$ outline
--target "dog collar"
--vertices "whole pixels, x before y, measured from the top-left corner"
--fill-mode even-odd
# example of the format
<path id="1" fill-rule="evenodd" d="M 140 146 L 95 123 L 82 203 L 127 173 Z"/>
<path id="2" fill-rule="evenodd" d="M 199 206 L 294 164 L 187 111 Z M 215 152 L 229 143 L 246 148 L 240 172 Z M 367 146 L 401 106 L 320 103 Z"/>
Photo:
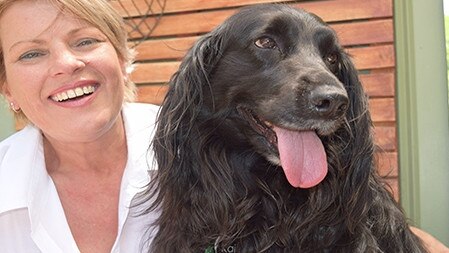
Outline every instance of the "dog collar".
<path id="1" fill-rule="evenodd" d="M 214 245 L 213 247 L 212 245 L 210 246 L 209 247 L 205 249 L 204 253 L 215 253 Z"/>
<path id="2" fill-rule="evenodd" d="M 220 252 L 214 245 L 210 245 L 212 246 L 207 247 L 204 252 L 205 253 L 219 253 L 217 252 L 224 253 L 234 253 L 236 252 L 235 247 L 236 246 L 229 246 L 228 248 L 222 249 Z"/>

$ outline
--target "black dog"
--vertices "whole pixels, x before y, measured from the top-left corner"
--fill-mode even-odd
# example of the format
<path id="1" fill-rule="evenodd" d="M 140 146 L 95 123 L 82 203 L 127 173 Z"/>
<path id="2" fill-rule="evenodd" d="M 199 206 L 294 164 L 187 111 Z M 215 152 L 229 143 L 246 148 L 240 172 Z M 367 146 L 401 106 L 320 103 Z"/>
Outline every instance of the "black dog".
<path id="1" fill-rule="evenodd" d="M 376 174 L 373 157 L 372 123 L 367 107 L 367 99 L 359 82 L 355 68 L 338 43 L 335 32 L 316 16 L 284 5 L 261 5 L 245 8 L 198 41 L 185 58 L 176 74 L 172 77 L 168 94 L 162 105 L 153 146 L 159 170 L 147 193 L 156 200 L 151 209 L 159 209 L 161 216 L 157 221 L 158 233 L 154 239 L 152 252 L 162 253 L 185 252 L 374 252 L 425 252 L 421 243 L 410 231 L 403 214 Z"/>

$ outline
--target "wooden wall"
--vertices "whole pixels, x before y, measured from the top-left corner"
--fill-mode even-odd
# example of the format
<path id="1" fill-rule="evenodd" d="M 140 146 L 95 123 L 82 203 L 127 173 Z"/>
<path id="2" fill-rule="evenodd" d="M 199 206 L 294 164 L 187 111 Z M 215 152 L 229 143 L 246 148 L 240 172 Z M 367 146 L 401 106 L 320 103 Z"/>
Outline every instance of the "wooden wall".
<path id="1" fill-rule="evenodd" d="M 136 46 L 137 53 L 136 68 L 132 75 L 132 79 L 138 84 L 138 101 L 159 104 L 162 100 L 166 91 L 166 83 L 177 68 L 183 56 L 198 37 L 214 28 L 242 6 L 260 3 L 282 2 L 315 13 L 328 23 L 338 34 L 341 42 L 352 57 L 358 70 L 364 87 L 370 98 L 370 108 L 375 127 L 375 141 L 382 153 L 378 153 L 379 160 L 378 167 L 380 174 L 384 176 L 394 192 L 396 199 L 399 199 L 398 184 L 398 159 L 396 130 L 395 97 L 395 59 L 393 21 L 393 0 L 337 0 L 305 1 L 255 0 L 166 0 L 164 8 L 156 3 L 161 3 L 165 1 L 131 0 L 110 0 L 116 9 L 126 18 L 128 23 L 140 23 L 139 29 L 145 34 L 152 29 L 150 38 L 144 40 Z M 147 10 L 146 2 L 153 2 L 152 15 L 143 19 L 139 16 Z M 129 27 L 130 40 L 139 40 L 143 36 Z M 159 16 L 162 11 L 163 15 Z"/>

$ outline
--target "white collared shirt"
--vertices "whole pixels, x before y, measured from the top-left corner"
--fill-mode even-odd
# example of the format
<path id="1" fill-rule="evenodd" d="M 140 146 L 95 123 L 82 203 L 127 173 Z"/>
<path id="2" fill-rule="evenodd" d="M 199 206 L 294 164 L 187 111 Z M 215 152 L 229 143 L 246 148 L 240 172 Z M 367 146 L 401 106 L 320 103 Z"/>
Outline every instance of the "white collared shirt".
<path id="1" fill-rule="evenodd" d="M 51 253 L 76 253 L 80 252 L 71 233 L 55 186 L 45 167 L 42 137 L 41 131 L 30 125 L 0 143 L 0 253 L 32 253 L 36 252 Z M 152 137 L 158 107 L 146 104 L 125 104 L 122 111 L 126 134 L 128 149 L 128 159 L 122 180 L 119 201 L 118 234 L 111 252 L 116 253 L 120 252 L 125 253 L 143 252 L 147 251 L 150 244 L 153 231 L 146 233 L 150 224 L 157 218 L 157 213 L 151 213 L 144 215 L 135 215 L 140 207 L 129 208 L 134 203 L 133 198 L 149 181 L 148 170 L 156 168 L 150 168 L 153 157 L 148 148 Z"/>

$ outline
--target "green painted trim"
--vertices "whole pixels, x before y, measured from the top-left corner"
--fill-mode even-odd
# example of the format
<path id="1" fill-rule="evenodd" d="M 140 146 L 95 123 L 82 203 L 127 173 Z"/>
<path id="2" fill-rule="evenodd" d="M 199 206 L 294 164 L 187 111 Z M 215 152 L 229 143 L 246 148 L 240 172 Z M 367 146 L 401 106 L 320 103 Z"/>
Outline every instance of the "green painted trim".
<path id="1" fill-rule="evenodd" d="M 421 214 L 419 209 L 420 203 L 419 186 L 419 157 L 418 153 L 419 149 L 416 136 L 418 131 L 416 124 L 418 118 L 415 100 L 417 95 L 415 85 L 411 84 L 416 84 L 415 73 L 414 43 L 413 36 L 413 18 L 411 6 L 408 1 L 396 1 L 395 4 L 396 52 L 397 84 L 396 86 L 397 90 L 398 124 L 399 154 L 401 203 L 407 214 L 413 221 L 419 227 Z"/>
<path id="2" fill-rule="evenodd" d="M 9 110 L 4 100 L 5 99 L 0 96 L 0 141 L 4 139 L 15 131 L 14 126 L 14 121 L 13 116 Z"/>
<path id="3" fill-rule="evenodd" d="M 416 126 L 417 116 L 415 105 L 413 101 L 416 96 L 416 92 L 415 85 L 406 85 L 416 83 L 415 76 L 411 73 L 415 73 L 415 62 L 413 50 L 414 48 L 412 37 L 413 39 L 413 17 L 411 8 L 407 1 L 395 1 L 395 30 L 397 74 L 397 97 L 396 97 L 398 112 L 397 116 L 398 126 L 400 181 L 400 197 L 401 203 L 409 218 L 412 218 L 413 223 L 419 226 L 420 222 L 420 211 L 419 178 L 418 161 L 419 157 L 417 153 L 418 142 Z"/>
<path id="4" fill-rule="evenodd" d="M 449 120 L 446 59 L 444 37 L 443 0 L 395 0 L 395 18 L 397 73 L 397 105 L 400 177 L 401 203 L 407 215 L 415 225 L 431 233 L 445 244 L 449 244 L 449 186 L 447 182 L 449 178 Z"/>

